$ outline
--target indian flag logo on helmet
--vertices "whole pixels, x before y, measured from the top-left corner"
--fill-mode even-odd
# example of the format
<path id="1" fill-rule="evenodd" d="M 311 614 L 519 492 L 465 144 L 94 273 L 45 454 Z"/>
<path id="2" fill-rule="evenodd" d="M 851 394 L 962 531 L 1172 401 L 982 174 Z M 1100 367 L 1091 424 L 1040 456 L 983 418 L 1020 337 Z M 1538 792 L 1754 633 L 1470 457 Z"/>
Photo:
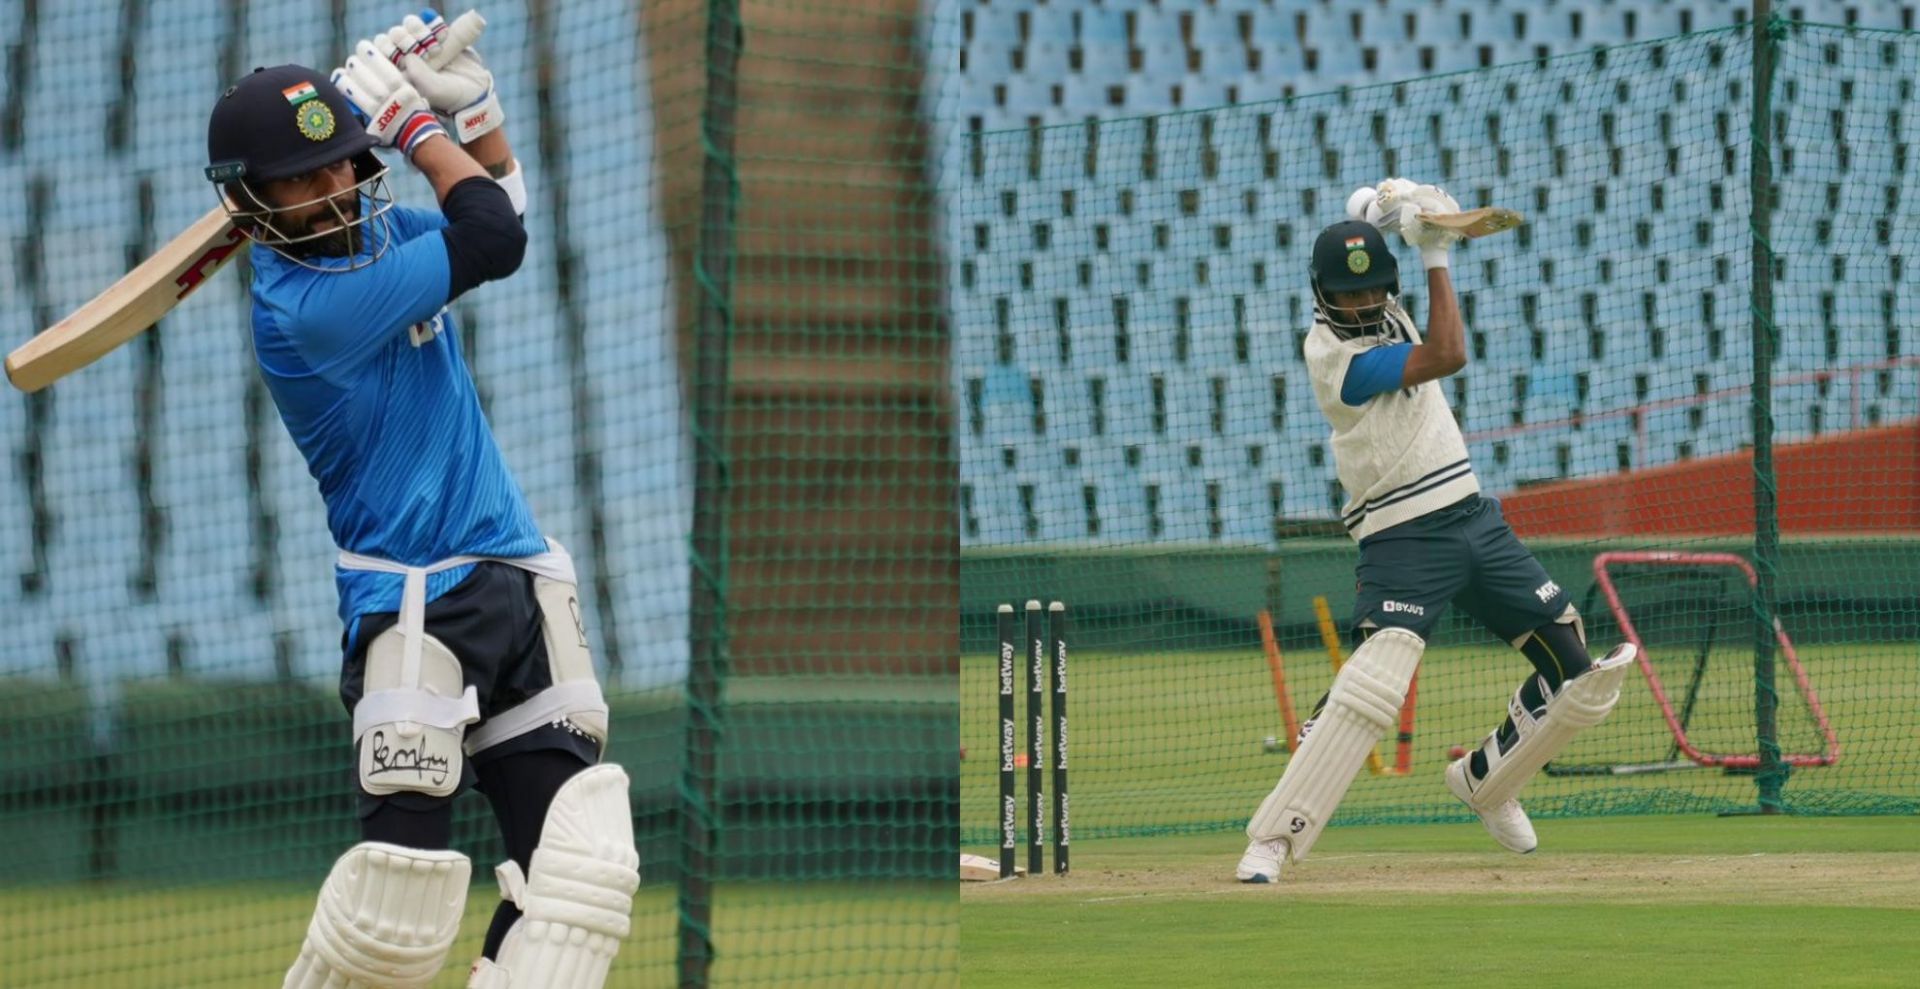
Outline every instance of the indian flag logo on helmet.
<path id="1" fill-rule="evenodd" d="M 1359 236 L 1349 237 L 1345 242 L 1345 249 L 1349 251 L 1361 250 L 1364 249 L 1364 238 Z"/>
<path id="2" fill-rule="evenodd" d="M 304 81 L 283 89 L 283 94 L 291 104 L 297 106 L 301 103 L 319 96 L 316 89 L 310 82 Z"/>

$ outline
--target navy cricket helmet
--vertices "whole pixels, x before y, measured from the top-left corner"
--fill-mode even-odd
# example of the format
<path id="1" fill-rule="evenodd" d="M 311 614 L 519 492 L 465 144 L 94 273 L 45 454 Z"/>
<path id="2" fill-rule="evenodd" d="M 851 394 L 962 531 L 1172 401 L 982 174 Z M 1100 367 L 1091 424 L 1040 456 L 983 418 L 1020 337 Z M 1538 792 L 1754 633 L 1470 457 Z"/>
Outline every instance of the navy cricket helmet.
<path id="1" fill-rule="evenodd" d="M 338 252 L 315 249 L 326 243 L 347 245 L 346 254 L 358 253 L 350 231 L 384 214 L 393 204 L 383 185 L 387 168 L 373 152 L 377 144 L 346 97 L 320 72 L 297 64 L 256 69 L 223 92 L 209 117 L 207 178 L 222 188 L 234 219 L 256 241 L 298 261 L 313 254 Z M 261 192 L 267 182 L 299 176 L 342 161 L 352 162 L 359 208 L 344 211 L 333 198 L 274 204 Z M 326 201 L 338 220 L 336 230 L 308 232 L 287 229 L 284 220 L 276 225 L 276 213 L 300 209 Z"/>
<path id="2" fill-rule="evenodd" d="M 1395 305 L 1399 292 L 1398 264 L 1380 232 L 1373 224 L 1360 220 L 1345 220 L 1325 228 L 1314 241 L 1310 261 L 1311 284 L 1320 316 L 1342 336 L 1356 336 L 1375 332 L 1389 306 Z M 1384 288 L 1387 297 L 1380 304 L 1357 308 L 1332 306 L 1329 297 L 1331 293 L 1357 291 Z"/>

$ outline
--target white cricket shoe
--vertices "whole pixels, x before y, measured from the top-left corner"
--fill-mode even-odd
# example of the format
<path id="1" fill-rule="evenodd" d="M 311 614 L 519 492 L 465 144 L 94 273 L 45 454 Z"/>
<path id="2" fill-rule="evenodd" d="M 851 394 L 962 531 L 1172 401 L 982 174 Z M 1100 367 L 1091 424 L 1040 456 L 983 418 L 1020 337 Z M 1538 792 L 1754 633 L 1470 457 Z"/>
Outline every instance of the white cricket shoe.
<path id="1" fill-rule="evenodd" d="M 1531 852 L 1538 846 L 1537 838 L 1529 818 L 1517 800 L 1510 799 L 1496 807 L 1484 809 L 1477 804 L 1472 795 L 1467 775 L 1470 753 L 1450 763 L 1445 770 L 1445 781 L 1449 790 L 1478 815 L 1489 834 L 1503 847 L 1513 852 L 1524 854 Z"/>
<path id="2" fill-rule="evenodd" d="M 1236 879 L 1241 882 L 1262 884 L 1277 883 L 1282 869 L 1288 858 L 1290 847 L 1285 838 L 1251 841 L 1235 871 Z"/>

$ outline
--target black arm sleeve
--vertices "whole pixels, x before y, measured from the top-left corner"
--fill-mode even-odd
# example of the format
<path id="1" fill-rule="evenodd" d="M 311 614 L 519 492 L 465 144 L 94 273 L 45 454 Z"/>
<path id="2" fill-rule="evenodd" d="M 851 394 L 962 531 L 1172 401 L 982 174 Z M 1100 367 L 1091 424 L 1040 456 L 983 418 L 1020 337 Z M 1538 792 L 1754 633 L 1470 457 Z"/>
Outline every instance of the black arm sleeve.
<path id="1" fill-rule="evenodd" d="M 448 251 L 450 280 L 448 302 L 484 282 L 507 277 L 517 270 L 524 256 L 527 238 L 523 224 L 515 214 L 506 192 L 490 178 L 474 177 L 460 181 L 450 190 L 442 204 L 442 209 L 449 222 L 442 232 Z"/>

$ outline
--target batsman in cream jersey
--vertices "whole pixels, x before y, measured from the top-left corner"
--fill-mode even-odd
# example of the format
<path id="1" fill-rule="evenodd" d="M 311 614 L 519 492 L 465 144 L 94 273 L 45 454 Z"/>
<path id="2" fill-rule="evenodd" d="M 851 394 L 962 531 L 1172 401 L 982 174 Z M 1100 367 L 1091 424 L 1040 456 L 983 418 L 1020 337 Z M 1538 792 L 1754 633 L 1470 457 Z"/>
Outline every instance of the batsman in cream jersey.
<path id="1" fill-rule="evenodd" d="M 1522 854 L 1537 846 L 1534 830 L 1516 798 L 1523 785 L 1579 731 L 1604 719 L 1635 656 L 1632 645 L 1621 645 L 1599 661 L 1590 660 L 1581 619 L 1568 596 L 1510 530 L 1496 500 L 1484 496 L 1439 380 L 1465 368 L 1464 330 L 1450 279 L 1449 252 L 1460 235 L 1420 221 L 1418 214 L 1457 214 L 1458 206 L 1439 189 L 1391 178 L 1349 200 L 1350 219 L 1325 228 L 1314 241 L 1310 262 L 1316 315 L 1303 349 L 1316 401 L 1329 422 L 1337 475 L 1348 496 L 1341 519 L 1359 547 L 1352 655 L 1301 730 L 1300 741 L 1278 784 L 1254 813 L 1246 829 L 1250 842 L 1235 872 L 1241 882 L 1274 883 L 1287 863 L 1303 861 L 1373 747 L 1395 723 L 1423 651 L 1448 606 L 1457 604 L 1500 639 L 1521 652 L 1534 668 L 1513 694 L 1505 719 L 1472 752 L 1446 766 L 1445 786 L 1476 813 L 1499 844 Z M 1430 319 L 1423 335 L 1399 303 L 1399 268 L 1382 232 L 1399 233 L 1420 255 L 1426 275 Z"/>
<path id="2" fill-rule="evenodd" d="M 289 989 L 429 986 L 447 959 L 466 905 L 472 864 L 450 846 L 454 798 L 473 786 L 491 803 L 509 860 L 497 869 L 503 896 L 467 983 L 475 989 L 601 989 L 628 925 L 638 874 L 625 772 L 601 759 L 609 714 L 591 661 L 571 559 L 540 531 L 483 415 L 447 304 L 475 287 L 513 274 L 525 253 L 525 184 L 507 142 L 491 74 L 470 45 L 485 23 L 472 12 L 449 25 L 430 10 L 364 42 L 329 76 L 295 64 L 256 70 L 222 94 L 210 116 L 208 174 L 253 245 L 252 332 L 260 372 L 319 489 L 335 543 L 343 636 L 341 696 L 351 716 L 361 841 L 345 851 L 324 882 L 301 951 L 283 979 Z M 395 152 L 432 184 L 439 210 L 398 206 L 387 193 L 377 147 Z"/>

